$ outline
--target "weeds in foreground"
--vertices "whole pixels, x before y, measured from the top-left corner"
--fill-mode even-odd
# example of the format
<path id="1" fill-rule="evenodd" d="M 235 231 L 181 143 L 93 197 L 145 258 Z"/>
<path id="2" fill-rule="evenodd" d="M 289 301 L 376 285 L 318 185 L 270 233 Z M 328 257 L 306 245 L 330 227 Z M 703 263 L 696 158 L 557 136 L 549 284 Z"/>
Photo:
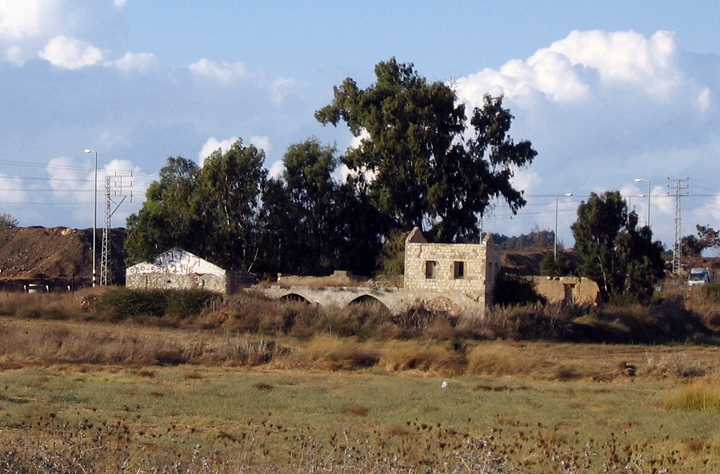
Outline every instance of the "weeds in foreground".
<path id="1" fill-rule="evenodd" d="M 402 425 L 368 431 L 347 426 L 322 435 L 310 429 L 287 428 L 270 413 L 261 420 L 249 420 L 240 428 L 228 429 L 179 427 L 172 424 L 165 429 L 154 427 L 143 428 L 128 418 L 102 419 L 95 414 L 82 417 L 51 413 L 32 417 L 4 428 L 0 433 L 0 468 L 7 473 L 36 472 L 72 473 L 79 472 L 227 473 L 246 472 L 304 473 L 309 472 L 378 473 L 420 473 L 621 472 L 661 472 L 717 469 L 718 463 L 713 442 L 700 439 L 686 440 L 684 450 L 677 449 L 675 442 L 661 432 L 641 442 L 630 442 L 626 433 L 611 432 L 606 439 L 600 440 L 560 426 L 533 425 L 497 416 L 493 425 L 484 434 L 475 434 L 466 426 L 449 426 L 408 420 Z M 343 411 L 348 415 L 363 418 L 368 414 L 364 406 L 350 406 Z"/>

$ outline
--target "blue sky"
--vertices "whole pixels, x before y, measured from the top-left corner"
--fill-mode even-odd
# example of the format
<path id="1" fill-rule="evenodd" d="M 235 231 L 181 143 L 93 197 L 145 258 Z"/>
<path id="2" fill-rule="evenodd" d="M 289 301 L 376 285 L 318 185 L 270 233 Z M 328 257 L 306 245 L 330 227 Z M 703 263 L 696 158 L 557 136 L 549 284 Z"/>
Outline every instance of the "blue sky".
<path id="1" fill-rule="evenodd" d="M 0 212 L 11 212 L 24 225 L 92 227 L 94 154 L 83 153 L 86 148 L 98 151 L 101 189 L 98 222 L 102 222 L 104 175 L 132 175 L 133 202 L 124 201 L 113 217 L 113 226 L 124 225 L 125 216 L 140 209 L 145 188 L 170 155 L 202 160 L 203 156 L 239 137 L 266 150 L 266 165 L 275 174 L 286 147 L 313 135 L 344 150 L 353 139 L 344 128 L 323 127 L 313 120 L 313 112 L 331 101 L 333 86 L 352 76 L 362 88 L 372 83 L 374 65 L 391 57 L 413 64 L 427 79 L 451 82 L 468 106 L 479 105 L 483 93 L 502 94 L 515 119 L 512 137 L 531 140 L 540 154 L 532 166 L 517 173 L 516 185 L 527 192 L 528 205 L 514 217 L 500 204 L 485 221 L 485 230 L 511 235 L 555 227 L 555 194 L 574 193 L 559 199 L 559 237 L 572 245 L 570 229 L 577 205 L 593 191 L 620 190 L 629 198 L 644 223 L 647 213 L 647 181 L 635 182 L 636 177 L 651 181 L 651 223 L 657 237 L 670 247 L 675 234 L 674 179 L 682 179 L 682 236 L 693 232 L 696 223 L 720 228 L 720 37 L 717 33 L 720 2 L 608 1 L 418 1 L 314 2 L 215 0 L 181 2 L 166 0 L 0 0 Z"/>

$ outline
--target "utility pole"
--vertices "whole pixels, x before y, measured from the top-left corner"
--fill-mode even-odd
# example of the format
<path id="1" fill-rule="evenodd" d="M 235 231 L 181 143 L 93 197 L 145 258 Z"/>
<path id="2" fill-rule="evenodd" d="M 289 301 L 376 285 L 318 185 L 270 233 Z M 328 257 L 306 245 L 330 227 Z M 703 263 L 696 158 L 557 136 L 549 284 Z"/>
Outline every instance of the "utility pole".
<path id="1" fill-rule="evenodd" d="M 125 199 L 129 196 L 132 202 L 132 190 L 126 195 L 123 188 L 132 188 L 132 171 L 128 176 L 123 176 L 116 173 L 114 177 L 108 176 L 105 177 L 105 216 L 101 255 L 100 278 L 100 284 L 105 287 L 112 282 L 110 263 L 111 244 L 110 240 L 111 228 L 111 217 Z M 121 198 L 116 204 L 112 198 L 113 196 Z M 126 184 L 123 183 L 123 178 L 126 178 Z M 111 189 L 116 188 L 115 192 Z M 114 183 L 111 178 L 115 179 Z"/>
<path id="2" fill-rule="evenodd" d="M 680 183 L 689 181 L 689 178 L 681 179 L 672 179 L 668 178 L 669 181 L 675 181 L 675 187 L 676 208 L 675 213 L 675 237 L 673 253 L 673 273 L 678 274 L 681 269 L 682 242 L 681 227 L 681 205 L 682 189 L 689 189 L 689 185 L 683 185 Z M 672 186 L 668 185 L 669 189 Z"/>

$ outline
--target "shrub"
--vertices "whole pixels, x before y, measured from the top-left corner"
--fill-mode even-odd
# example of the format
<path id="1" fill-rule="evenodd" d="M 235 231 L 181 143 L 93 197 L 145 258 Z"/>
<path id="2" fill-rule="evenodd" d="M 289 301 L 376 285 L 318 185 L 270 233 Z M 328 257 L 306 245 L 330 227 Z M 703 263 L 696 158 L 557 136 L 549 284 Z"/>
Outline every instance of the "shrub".
<path id="1" fill-rule="evenodd" d="M 159 317 L 169 316 L 183 318 L 187 318 L 198 315 L 205 308 L 220 298 L 218 294 L 205 290 L 198 289 L 184 290 L 160 290 L 156 289 L 144 290 L 138 290 L 123 288 L 116 288 L 100 296 L 95 307 L 96 311 L 102 314 L 109 314 L 115 320 L 144 316 Z"/>
<path id="2" fill-rule="evenodd" d="M 534 282 L 518 275 L 511 274 L 501 271 L 496 280 L 494 294 L 494 303 L 497 305 L 524 305 L 540 303 L 545 305 L 546 301 L 536 290 Z"/>

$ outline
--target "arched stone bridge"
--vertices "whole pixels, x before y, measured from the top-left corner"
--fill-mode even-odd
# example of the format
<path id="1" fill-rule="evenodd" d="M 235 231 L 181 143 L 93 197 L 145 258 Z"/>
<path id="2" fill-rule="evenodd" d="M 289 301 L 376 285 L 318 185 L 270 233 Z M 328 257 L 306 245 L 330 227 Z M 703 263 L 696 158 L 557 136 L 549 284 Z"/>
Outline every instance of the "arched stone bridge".
<path id="1" fill-rule="evenodd" d="M 373 287 L 351 286 L 346 287 L 298 286 L 273 285 L 265 288 L 253 288 L 258 291 L 273 299 L 296 300 L 304 300 L 310 303 L 326 307 L 345 307 L 352 304 L 377 302 L 383 305 L 393 314 L 399 314 L 411 307 L 421 305 L 429 309 L 449 311 L 455 313 L 466 311 L 484 315 L 485 306 L 484 295 L 480 294 L 472 295 L 459 292 L 416 292 L 408 291 L 402 288 L 388 287 Z"/>

